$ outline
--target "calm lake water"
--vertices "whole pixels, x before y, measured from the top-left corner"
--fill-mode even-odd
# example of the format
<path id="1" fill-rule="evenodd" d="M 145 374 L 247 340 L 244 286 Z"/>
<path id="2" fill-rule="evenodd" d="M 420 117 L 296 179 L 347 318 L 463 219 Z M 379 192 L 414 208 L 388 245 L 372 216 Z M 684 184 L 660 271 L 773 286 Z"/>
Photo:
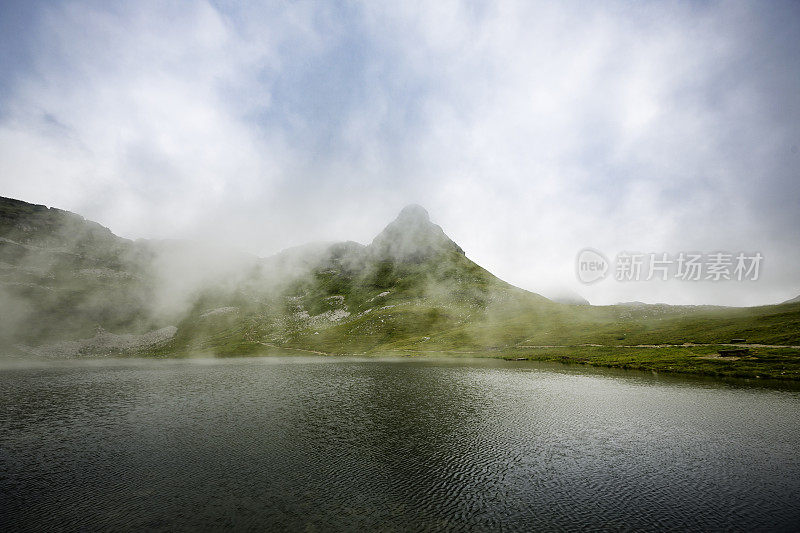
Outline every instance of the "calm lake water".
<path id="1" fill-rule="evenodd" d="M 797 530 L 800 523 L 800 392 L 693 379 L 492 360 L 294 358 L 202 361 L 112 361 L 0 369 L 0 530 L 213 530 L 229 528 L 260 530 L 537 530 L 615 529 Z"/>

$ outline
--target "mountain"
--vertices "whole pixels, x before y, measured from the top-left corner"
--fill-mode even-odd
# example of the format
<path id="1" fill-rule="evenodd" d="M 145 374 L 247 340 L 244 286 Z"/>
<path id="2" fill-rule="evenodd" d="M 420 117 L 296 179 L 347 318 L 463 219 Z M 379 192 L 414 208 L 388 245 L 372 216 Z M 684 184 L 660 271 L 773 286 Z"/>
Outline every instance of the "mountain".
<path id="1" fill-rule="evenodd" d="M 85 335 L 93 331 L 100 322 L 110 329 L 147 330 L 152 326 L 142 312 L 149 294 L 146 278 L 147 251 L 128 240 L 117 237 L 106 228 L 72 213 L 53 208 L 2 198 L 0 202 L 0 299 L 3 315 L 0 324 L 0 342 L 44 342 Z"/>
<path id="2" fill-rule="evenodd" d="M 800 295 L 797 296 L 791 299 L 782 302 L 782 304 L 789 304 L 800 303 Z"/>
<path id="3" fill-rule="evenodd" d="M 40 356 L 154 355 L 158 356 L 259 354 L 292 350 L 329 353 L 404 353 L 467 352 L 517 353 L 529 346 L 548 347 L 592 345 L 617 346 L 644 344 L 725 343 L 736 337 L 766 344 L 800 344 L 800 303 L 739 309 L 706 306 L 626 305 L 608 306 L 564 305 L 508 284 L 473 262 L 420 205 L 408 206 L 367 245 L 354 242 L 314 243 L 289 249 L 270 257 L 260 258 L 202 243 L 183 241 L 131 241 L 117 237 L 106 228 L 66 211 L 0 198 L 0 349 L 7 354 L 32 354 Z M 582 351 L 571 348 L 552 357 L 573 358 Z M 642 366 L 641 360 L 628 358 L 624 364 Z"/>
<path id="4" fill-rule="evenodd" d="M 248 288 L 242 292 L 256 298 L 238 304 L 241 313 L 251 318 L 255 312 L 259 318 L 248 321 L 247 340 L 330 352 L 359 352 L 399 345 L 406 342 L 418 343 L 429 341 L 432 333 L 449 330 L 473 321 L 503 302 L 524 296 L 535 302 L 550 305 L 544 298 L 508 285 L 467 258 L 463 250 L 446 236 L 441 227 L 432 223 L 427 212 L 421 206 L 405 207 L 397 217 L 366 246 L 351 242 L 313 245 L 292 249 L 265 260 L 263 269 L 244 283 Z M 266 285 L 274 288 L 270 293 L 259 292 Z M 271 281 L 277 271 L 280 282 Z M 229 304 L 221 300 L 213 304 L 223 306 Z M 203 337 L 193 331 L 192 339 Z"/>

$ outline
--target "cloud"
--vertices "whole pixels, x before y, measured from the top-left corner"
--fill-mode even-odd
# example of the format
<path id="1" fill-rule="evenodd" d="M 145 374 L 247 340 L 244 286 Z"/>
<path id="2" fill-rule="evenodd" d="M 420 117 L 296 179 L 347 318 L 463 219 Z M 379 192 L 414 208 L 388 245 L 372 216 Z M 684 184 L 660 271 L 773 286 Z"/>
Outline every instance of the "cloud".
<path id="1" fill-rule="evenodd" d="M 800 18 L 796 4 L 773 4 L 769 12 L 757 3 L 614 3 L 446 2 L 353 3 L 334 7 L 303 3 L 194 2 L 117 4 L 78 2 L 42 7 L 18 31 L 28 34 L 30 65 L 11 64 L 0 107 L 0 181 L 5 195 L 75 210 L 125 236 L 209 238 L 262 254 L 311 240 L 353 239 L 366 242 L 408 202 L 422 203 L 469 256 L 507 280 L 533 290 L 571 284 L 596 304 L 630 300 L 736 304 L 776 302 L 800 290 L 797 276 L 800 181 L 796 179 L 800 122 L 797 35 Z M 573 276 L 574 255 L 588 245 L 612 255 L 618 251 L 763 251 L 765 278 L 755 284 L 601 283 L 589 288 L 579 286 Z"/>
<path id="2" fill-rule="evenodd" d="M 778 45 L 799 25 L 796 17 L 781 21 L 748 4 L 705 5 L 647 4 L 628 9 L 620 5 L 505 3 L 485 9 L 478 17 L 466 4 L 454 4 L 446 17 L 453 25 L 425 24 L 425 9 L 408 11 L 407 4 L 388 14 L 383 7 L 373 13 L 377 27 L 397 29 L 381 35 L 410 64 L 407 70 L 429 76 L 428 86 L 436 88 L 426 99 L 426 124 L 408 147 L 425 182 L 436 183 L 440 197 L 431 211 L 448 210 L 453 216 L 443 226 L 460 228 L 456 240 L 484 265 L 524 287 L 567 282 L 574 254 L 584 246 L 595 246 L 611 253 L 626 249 L 675 252 L 685 249 L 765 250 L 773 266 L 771 280 L 752 286 L 599 285 L 588 290 L 594 302 L 621 299 L 740 303 L 775 299 L 797 277 L 790 273 L 799 258 L 789 227 L 799 221 L 800 212 L 787 204 L 798 199 L 795 175 L 773 168 L 779 154 L 799 136 L 792 94 L 785 79 L 750 74 L 766 62 L 798 73 L 796 50 Z M 784 197 L 780 222 L 770 220 L 776 192 Z M 793 118 L 775 116 L 772 108 L 785 108 Z"/>
<path id="3" fill-rule="evenodd" d="M 165 13 L 158 8 L 126 5 L 113 12 L 75 3 L 50 8 L 41 14 L 38 62 L 19 79 L 0 132 L 4 176 L 10 176 L 6 185 L 23 198 L 73 208 L 88 215 L 98 215 L 125 235 L 167 236 L 184 233 L 197 225 L 204 213 L 211 217 L 222 206 L 267 193 L 279 176 L 275 173 L 288 149 L 283 145 L 280 131 L 252 128 L 247 115 L 269 106 L 269 88 L 259 84 L 255 74 L 273 64 L 276 51 L 267 44 L 251 47 L 219 12 L 206 3 L 186 4 Z"/>

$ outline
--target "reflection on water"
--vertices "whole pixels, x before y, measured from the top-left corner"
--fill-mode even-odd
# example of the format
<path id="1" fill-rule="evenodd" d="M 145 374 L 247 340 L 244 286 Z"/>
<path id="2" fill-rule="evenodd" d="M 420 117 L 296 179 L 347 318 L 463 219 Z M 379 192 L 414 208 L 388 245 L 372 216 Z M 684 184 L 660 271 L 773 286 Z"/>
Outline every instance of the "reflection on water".
<path id="1" fill-rule="evenodd" d="M 717 382 L 664 379 L 633 373 L 595 372 L 540 365 L 486 360 L 370 360 L 319 358 L 289 358 L 216 361 L 151 361 L 0 370 L 0 528 L 32 529 L 283 529 L 506 530 L 607 528 L 614 529 L 795 529 L 800 523 L 799 392 L 740 387 Z"/>

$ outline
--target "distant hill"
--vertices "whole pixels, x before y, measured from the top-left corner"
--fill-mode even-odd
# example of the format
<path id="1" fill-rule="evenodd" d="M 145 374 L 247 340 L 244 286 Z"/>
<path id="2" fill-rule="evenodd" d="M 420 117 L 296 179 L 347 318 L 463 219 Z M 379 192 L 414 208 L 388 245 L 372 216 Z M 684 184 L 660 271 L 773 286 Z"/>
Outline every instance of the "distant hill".
<path id="1" fill-rule="evenodd" d="M 800 295 L 799 295 L 796 297 L 782 302 L 782 304 L 789 304 L 800 303 Z"/>
<path id="2" fill-rule="evenodd" d="M 288 249 L 271 257 L 259 258 L 200 243 L 181 241 L 131 241 L 117 237 L 107 229 L 70 212 L 0 198 L 0 348 L 9 353 L 84 355 L 135 354 L 142 355 L 243 354 L 292 349 L 331 353 L 426 352 L 500 350 L 517 347 L 591 344 L 616 345 L 667 343 L 721 343 L 744 337 L 750 342 L 800 344 L 800 304 L 739 308 L 623 304 L 615 306 L 591 306 L 577 300 L 567 306 L 508 284 L 470 260 L 420 206 L 408 206 L 367 245 L 352 242 L 316 243 Z"/>
<path id="3" fill-rule="evenodd" d="M 563 289 L 545 293 L 544 295 L 552 301 L 568 305 L 591 305 L 589 301 L 576 292 L 567 289 Z"/>

